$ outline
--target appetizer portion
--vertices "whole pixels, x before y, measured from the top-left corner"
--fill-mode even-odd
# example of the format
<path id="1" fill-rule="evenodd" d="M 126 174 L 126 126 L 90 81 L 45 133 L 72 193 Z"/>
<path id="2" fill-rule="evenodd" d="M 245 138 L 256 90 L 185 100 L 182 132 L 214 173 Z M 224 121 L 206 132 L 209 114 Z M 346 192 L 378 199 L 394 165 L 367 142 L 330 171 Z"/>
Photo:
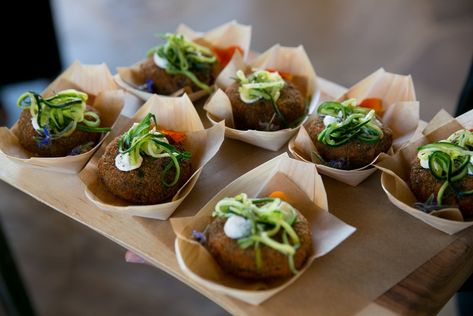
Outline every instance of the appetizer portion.
<path id="1" fill-rule="evenodd" d="M 235 128 L 242 130 L 251 130 L 273 131 L 287 128 L 294 127 L 301 123 L 307 114 L 307 105 L 303 96 L 296 86 L 288 80 L 290 76 L 286 75 L 286 81 L 278 71 L 256 70 L 247 76 L 243 71 L 239 70 L 236 74 L 236 79 L 234 83 L 227 88 L 225 92 L 231 103 Z"/>
<path id="2" fill-rule="evenodd" d="M 164 130 L 159 130 L 155 116 L 149 112 L 141 122 L 133 124 L 131 128 L 121 136 L 116 138 L 108 145 L 104 154 L 100 159 L 98 165 L 99 177 L 111 193 L 129 202 L 139 204 L 156 204 L 172 198 L 183 184 L 192 176 L 192 169 L 190 160 L 191 154 L 183 148 L 182 141 L 186 138 L 183 133 Z"/>
<path id="3" fill-rule="evenodd" d="M 412 163 L 409 175 L 409 186 L 420 203 L 416 203 L 416 207 L 424 211 L 429 212 L 443 208 L 454 207 L 458 207 L 465 219 L 473 218 L 473 132 L 464 129 L 456 132 L 451 135 L 447 139 L 424 145 L 418 148 L 417 158 Z"/>
<path id="4" fill-rule="evenodd" d="M 213 221 L 208 225 L 204 234 L 196 235 L 224 270 L 239 277 L 250 279 L 263 279 L 288 277 L 298 272 L 312 252 L 311 230 L 308 221 L 296 209 L 279 197 L 249 198 L 244 192 L 234 197 L 223 199 L 216 204 L 213 214 Z"/>
<path id="5" fill-rule="evenodd" d="M 141 66 L 141 70 L 144 75 L 146 83 L 144 89 L 149 92 L 165 95 L 170 95 L 181 89 L 186 89 L 186 92 L 190 93 L 202 90 L 211 93 L 212 90 L 210 86 L 214 84 L 216 78 L 222 67 L 217 56 L 211 49 L 188 40 L 182 35 L 167 33 L 162 37 L 167 41 L 163 45 L 155 47 L 149 50 L 147 59 Z"/>
<path id="6" fill-rule="evenodd" d="M 348 170 L 360 168 L 369 164 L 382 152 L 387 152 L 391 146 L 393 141 L 393 137 L 391 131 L 387 128 L 383 127 L 381 121 L 377 118 L 375 109 L 362 106 L 358 106 L 355 99 L 349 99 L 342 102 L 331 101 L 322 103 L 317 110 L 317 114 L 307 122 L 306 129 L 317 150 L 317 158 L 324 164 L 334 168 Z"/>
<path id="7" fill-rule="evenodd" d="M 77 155 L 89 151 L 100 141 L 101 133 L 110 131 L 111 128 L 101 127 L 100 113 L 94 108 L 86 104 L 88 98 L 88 94 L 72 89 L 61 91 L 50 97 L 44 97 L 37 93 L 33 92 L 27 92 L 21 95 L 16 104 L 23 109 L 18 124 L 18 128 L 19 132 L 18 136 L 20 144 L 27 150 L 35 155 L 45 157 L 59 157 L 71 155 Z"/>

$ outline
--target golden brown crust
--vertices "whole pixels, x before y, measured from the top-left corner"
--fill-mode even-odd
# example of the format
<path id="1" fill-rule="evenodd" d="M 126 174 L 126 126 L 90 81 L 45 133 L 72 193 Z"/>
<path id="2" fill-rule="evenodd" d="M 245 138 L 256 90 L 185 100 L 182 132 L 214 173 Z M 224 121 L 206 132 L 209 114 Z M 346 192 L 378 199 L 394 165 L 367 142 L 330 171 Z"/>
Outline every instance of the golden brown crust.
<path id="1" fill-rule="evenodd" d="M 391 146 L 393 139 L 391 131 L 386 128 L 382 128 L 384 135 L 380 141 L 370 144 L 354 140 L 340 146 L 335 147 L 329 146 L 317 140 L 318 135 L 322 132 L 325 127 L 321 116 L 315 115 L 305 125 L 309 135 L 316 147 L 319 154 L 331 167 L 348 170 L 360 168 L 365 166 L 372 162 L 381 152 L 387 152 Z"/>
<path id="2" fill-rule="evenodd" d="M 207 240 L 206 247 L 215 259 L 224 270 L 239 277 L 250 279 L 264 279 L 288 277 L 293 275 L 289 267 L 287 256 L 269 247 L 261 245 L 261 251 L 263 263 L 261 269 L 258 269 L 256 265 L 254 247 L 250 247 L 243 249 L 239 246 L 237 241 L 226 236 L 223 228 L 227 218 L 214 218 L 207 230 Z M 293 227 L 301 240 L 301 244 L 294 256 L 294 261 L 296 269 L 301 269 L 307 259 L 312 253 L 312 242 L 310 229 L 308 221 L 299 213 L 297 220 Z"/>
<path id="3" fill-rule="evenodd" d="M 144 75 L 145 80 L 152 80 L 153 84 L 153 93 L 164 95 L 169 95 L 181 89 L 186 88 L 193 92 L 201 90 L 193 81 L 186 76 L 181 74 L 168 74 L 166 70 L 157 66 L 154 62 L 153 58 L 149 56 L 140 67 Z M 210 86 L 214 84 L 216 78 L 221 69 L 219 63 L 217 62 L 211 65 L 210 69 L 204 69 L 200 71 L 194 70 L 193 72 L 200 81 Z"/>
<path id="4" fill-rule="evenodd" d="M 99 160 L 98 169 L 99 175 L 102 181 L 111 193 L 123 199 L 136 204 L 155 204 L 160 203 L 173 197 L 183 184 L 192 176 L 191 160 L 182 160 L 180 163 L 180 177 L 175 186 L 167 187 L 162 184 L 160 175 L 166 166 L 171 162 L 171 158 L 155 158 L 147 156 L 143 157 L 142 165 L 137 169 L 125 172 L 116 168 L 115 163 L 115 158 L 118 153 L 118 137 L 108 145 L 104 154 Z M 170 182 L 174 179 L 175 173 L 175 168 L 171 168 L 165 177 L 165 181 Z M 183 150 L 182 146 L 178 145 L 174 145 L 179 151 Z"/>
<path id="5" fill-rule="evenodd" d="M 239 84 L 236 82 L 230 86 L 225 91 L 230 100 L 232 107 L 235 126 L 237 129 L 244 130 L 252 129 L 255 130 L 278 130 L 286 127 L 275 115 L 274 109 L 271 101 L 267 100 L 261 99 L 253 103 L 246 103 L 241 100 L 239 92 Z M 306 107 L 304 98 L 298 89 L 290 82 L 286 81 L 286 83 L 280 92 L 280 96 L 276 103 L 287 123 L 291 123 L 305 114 Z"/>
<path id="6" fill-rule="evenodd" d="M 445 181 L 436 179 L 431 173 L 430 169 L 422 168 L 417 157 L 413 163 L 412 163 L 409 175 L 409 185 L 417 200 L 423 203 L 433 194 L 436 199 L 436 197 L 440 188 Z M 458 197 L 455 193 L 454 189 L 460 192 L 473 190 L 473 176 L 467 175 L 460 181 L 454 182 L 453 187 L 449 186 L 444 192 L 442 204 L 448 206 L 458 206 L 463 215 L 464 218 L 473 218 L 473 195 Z"/>
<path id="7" fill-rule="evenodd" d="M 89 142 L 94 142 L 92 147 L 96 145 L 100 139 L 102 133 L 94 133 L 81 131 L 77 129 L 69 136 L 60 138 L 52 141 L 50 145 L 38 145 L 36 138 L 40 136 L 33 127 L 31 121 L 30 109 L 24 109 L 21 114 L 18 123 L 19 135 L 19 142 L 24 148 L 33 154 L 42 157 L 61 157 L 70 155 L 73 149 L 81 145 L 87 144 Z M 87 105 L 86 110 L 98 113 L 96 109 Z"/>

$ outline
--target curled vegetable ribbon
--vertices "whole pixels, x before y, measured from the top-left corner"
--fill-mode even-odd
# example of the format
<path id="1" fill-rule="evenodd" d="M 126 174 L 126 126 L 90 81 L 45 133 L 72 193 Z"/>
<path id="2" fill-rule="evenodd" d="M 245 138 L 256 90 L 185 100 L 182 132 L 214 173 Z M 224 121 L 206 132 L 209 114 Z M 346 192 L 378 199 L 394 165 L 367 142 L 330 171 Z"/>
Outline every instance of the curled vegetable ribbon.
<path id="1" fill-rule="evenodd" d="M 182 35 L 167 33 L 162 36 L 167 42 L 163 45 L 154 47 L 149 50 L 147 56 L 153 56 L 155 61 L 160 67 L 165 69 L 167 73 L 174 75 L 181 74 L 186 76 L 200 88 L 208 93 L 212 93 L 212 89 L 206 84 L 200 81 L 192 71 L 206 69 L 211 70 L 211 65 L 215 63 L 217 59 L 214 53 L 208 48 L 187 40 Z"/>
<path id="2" fill-rule="evenodd" d="M 459 130 L 451 135 L 448 139 L 424 145 L 418 148 L 418 154 L 417 156 L 420 161 L 427 160 L 432 174 L 436 179 L 445 181 L 440 188 L 437 194 L 437 205 L 440 206 L 443 204 L 443 196 L 447 188 L 451 186 L 459 197 L 473 194 L 473 190 L 460 192 L 456 191 L 452 184 L 461 180 L 470 173 L 473 173 L 473 165 L 471 159 L 473 155 L 473 132 L 466 130 Z"/>
<path id="3" fill-rule="evenodd" d="M 238 239 L 239 246 L 244 249 L 253 246 L 255 250 L 256 255 L 255 259 L 257 267 L 261 267 L 262 263 L 260 244 L 263 244 L 287 256 L 290 269 L 294 274 L 297 273 L 294 263 L 294 256 L 297 249 L 300 245 L 300 240 L 296 232 L 292 227 L 296 221 L 297 217 L 297 211 L 288 203 L 283 201 L 279 198 L 248 198 L 247 194 L 242 193 L 234 197 L 228 197 L 223 199 L 216 204 L 214 211 L 212 215 L 218 217 L 229 217 L 235 215 L 245 218 L 251 222 L 251 235 Z M 279 234 L 282 236 L 282 242 L 277 241 L 274 237 Z"/>
<path id="4" fill-rule="evenodd" d="M 272 72 L 264 70 L 259 70 L 254 72 L 247 77 L 245 75 L 243 71 L 239 70 L 236 74 L 237 80 L 240 86 L 239 91 L 240 99 L 246 103 L 253 103 L 261 99 L 272 101 L 271 102 L 275 113 L 279 120 L 285 125 L 287 125 L 285 118 L 276 103 L 280 95 L 280 90 L 284 87 L 285 83 L 281 76 L 278 72 Z"/>
<path id="5" fill-rule="evenodd" d="M 31 91 L 23 93 L 17 100 L 17 106 L 23 109 L 29 109 L 32 117 L 33 128 L 40 134 L 45 135 L 52 140 L 71 135 L 76 129 L 88 132 L 105 132 L 110 131 L 110 128 L 99 128 L 101 121 L 97 113 L 90 111 L 86 111 L 87 94 L 73 89 L 68 89 L 59 92 L 51 97 L 44 98 L 40 94 Z"/>
<path id="6" fill-rule="evenodd" d="M 171 161 L 164 169 L 160 176 L 161 183 L 167 187 L 173 186 L 178 182 L 180 175 L 180 169 L 179 160 L 191 158 L 191 153 L 186 151 L 184 152 L 179 152 L 174 146 L 169 143 L 164 134 L 156 131 L 156 118 L 154 114 L 148 113 L 141 122 L 135 124 L 125 133 L 121 136 L 118 143 L 119 147 L 119 154 L 127 154 L 131 165 L 137 164 L 143 154 L 156 158 L 170 157 Z M 165 177 L 173 166 L 176 170 L 174 178 L 170 183 L 166 182 Z M 152 124 L 154 121 L 154 126 L 152 129 Z"/>
<path id="7" fill-rule="evenodd" d="M 319 141 L 327 145 L 335 147 L 342 145 L 352 140 L 358 140 L 365 143 L 374 143 L 382 139 L 384 135 L 379 122 L 376 118 L 374 110 L 358 106 L 357 107 L 355 98 L 340 102 L 331 101 L 322 103 L 317 110 L 317 114 L 325 116 L 332 116 L 337 120 L 327 125 L 318 136 Z"/>

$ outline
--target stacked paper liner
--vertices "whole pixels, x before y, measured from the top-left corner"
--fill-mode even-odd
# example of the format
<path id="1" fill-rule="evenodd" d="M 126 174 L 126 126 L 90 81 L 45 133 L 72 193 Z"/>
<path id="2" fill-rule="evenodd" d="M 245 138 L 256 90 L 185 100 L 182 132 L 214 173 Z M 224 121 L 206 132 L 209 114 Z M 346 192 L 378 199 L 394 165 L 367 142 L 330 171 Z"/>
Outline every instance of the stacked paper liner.
<path id="1" fill-rule="evenodd" d="M 204 129 L 197 112 L 187 95 L 178 98 L 162 97 L 154 95 L 139 109 L 131 119 L 122 118 L 120 125 L 116 127 L 115 134 L 108 138 L 108 143 L 115 137 L 119 136 L 129 128 L 133 122 L 137 122 L 144 118 L 149 112 L 156 115 L 159 128 L 181 132 L 185 132 L 186 138 L 183 143 L 185 149 L 192 153 L 191 161 L 193 173 L 189 180 L 181 187 L 171 201 L 153 205 L 131 205 L 110 193 L 99 178 L 97 169 L 98 161 L 105 151 L 105 145 L 101 148 L 80 174 L 80 178 L 86 186 L 85 194 L 92 202 L 102 210 L 163 220 L 167 219 L 182 202 L 194 186 L 203 167 L 218 151 L 224 139 L 224 127 L 223 123 L 208 129 Z"/>
<path id="2" fill-rule="evenodd" d="M 108 68 L 105 64 L 97 65 L 83 65 L 77 60 L 57 78 L 51 83 L 43 93 L 43 97 L 52 95 L 56 92 L 66 89 L 75 89 L 89 94 L 87 103 L 91 105 L 99 111 L 102 122 L 102 126 L 108 127 L 112 127 L 119 115 L 124 104 L 124 92 L 118 89 Z M 97 149 L 99 148 L 104 138 L 92 149 L 85 153 L 79 155 L 62 157 L 37 157 L 23 149 L 18 140 L 18 122 L 10 129 L 4 127 L 0 127 L 0 148 L 1 152 L 14 161 L 22 164 L 27 167 L 33 167 L 44 168 L 53 171 L 67 173 L 78 173 L 84 166 Z"/>
<path id="3" fill-rule="evenodd" d="M 177 236 L 175 243 L 176 254 L 179 265 L 186 275 L 194 281 L 210 289 L 236 298 L 254 305 L 258 305 L 291 284 L 309 268 L 313 260 L 328 253 L 353 233 L 356 229 L 341 221 L 327 211 L 327 199 L 324 186 L 321 178 L 318 174 L 314 165 L 292 159 L 283 154 L 261 165 L 232 182 L 207 203 L 194 217 L 178 218 L 172 218 L 171 222 L 173 229 Z M 204 247 L 192 238 L 192 230 L 203 231 L 210 222 L 212 212 L 217 202 L 225 197 L 234 196 L 243 192 L 251 196 L 267 196 L 274 191 L 283 191 L 288 196 L 289 202 L 301 212 L 307 219 L 311 226 L 313 246 L 313 254 L 307 261 L 299 273 L 292 277 L 281 280 L 263 281 L 252 281 L 240 279 L 230 275 L 222 270 Z"/>
<path id="4" fill-rule="evenodd" d="M 215 93 L 208 101 L 204 108 L 207 112 L 207 116 L 212 124 L 217 124 L 218 121 L 225 120 L 225 135 L 229 138 L 237 139 L 269 150 L 277 151 L 296 133 L 301 124 L 293 128 L 289 128 L 276 131 L 240 130 L 234 128 L 233 114 L 230 100 L 223 91 L 233 83 L 237 70 L 258 69 L 272 69 L 291 74 L 294 78 L 293 82 L 306 97 L 310 102 L 308 109 L 309 114 L 312 113 L 316 106 L 319 98 L 320 92 L 316 83 L 316 74 L 304 49 L 302 46 L 294 47 L 285 47 L 276 45 L 271 48 L 254 59 L 250 63 L 245 63 L 241 55 L 235 53 L 229 64 L 222 72 L 217 79 L 217 86 L 220 88 Z"/>
<path id="5" fill-rule="evenodd" d="M 248 54 L 250 49 L 251 33 L 251 26 L 244 25 L 240 24 L 235 21 L 231 21 L 213 29 L 205 33 L 196 32 L 182 23 L 177 29 L 175 33 L 184 35 L 188 39 L 202 45 L 209 47 L 224 48 L 232 46 L 238 46 L 242 48 L 245 58 Z M 137 87 L 145 84 L 145 79 L 140 69 L 143 60 L 134 65 L 127 67 L 121 67 L 117 68 L 117 73 L 114 78 L 118 85 L 128 92 L 133 94 L 144 101 L 148 100 L 153 94 L 139 89 Z M 195 101 L 208 94 L 204 91 L 198 91 L 189 94 L 190 100 Z M 178 96 L 186 92 L 182 89 L 176 92 L 171 96 Z"/>
<path id="6" fill-rule="evenodd" d="M 413 136 L 419 123 L 419 103 L 416 99 L 414 87 L 411 77 L 386 72 L 384 69 L 380 69 L 375 72 L 356 84 L 338 99 L 339 102 L 349 98 L 356 98 L 359 102 L 367 98 L 378 98 L 382 100 L 384 113 L 381 118 L 384 127 L 391 129 L 393 136 L 393 150 L 396 151 Z M 376 157 L 371 163 L 364 167 L 358 169 L 348 170 L 343 170 L 330 167 L 321 163 L 314 154 L 317 150 L 305 127 L 302 125 L 296 137 L 289 142 L 289 150 L 293 156 L 301 160 L 315 163 L 320 173 L 331 177 L 341 182 L 354 186 L 358 185 L 377 170 L 372 165 L 380 160 L 380 156 Z"/>
<path id="7" fill-rule="evenodd" d="M 409 173 L 412 162 L 417 158 L 417 148 L 425 144 L 448 138 L 454 132 L 460 129 L 469 129 L 473 128 L 473 110 L 468 112 L 456 119 L 452 118 L 446 111 L 440 111 L 425 128 L 422 134 L 416 136 L 414 140 L 394 155 L 383 160 L 374 165 L 382 171 L 381 184 L 389 199 L 392 203 L 402 210 L 430 225 L 448 234 L 454 234 L 472 225 L 473 221 L 464 221 L 461 213 L 458 208 L 447 208 L 428 214 L 413 207 L 417 201 L 408 184 Z"/>

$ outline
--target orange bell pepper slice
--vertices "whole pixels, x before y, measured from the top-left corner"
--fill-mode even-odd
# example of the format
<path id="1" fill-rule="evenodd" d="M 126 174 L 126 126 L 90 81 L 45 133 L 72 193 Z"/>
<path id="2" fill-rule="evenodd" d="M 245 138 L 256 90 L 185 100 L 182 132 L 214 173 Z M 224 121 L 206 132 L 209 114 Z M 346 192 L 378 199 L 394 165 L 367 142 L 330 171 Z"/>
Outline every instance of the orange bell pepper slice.
<path id="1" fill-rule="evenodd" d="M 224 67 L 229 63 L 235 52 L 236 51 L 240 52 L 243 56 L 243 50 L 240 46 L 236 45 L 235 45 L 224 48 L 221 48 L 213 47 L 212 50 L 216 56 L 222 66 L 223 67 Z"/>
<path id="2" fill-rule="evenodd" d="M 185 133 L 181 132 L 174 131 L 163 129 L 159 129 L 159 133 L 160 132 L 165 135 L 168 136 L 172 139 L 177 143 L 179 143 L 183 141 L 186 137 Z"/>
<path id="3" fill-rule="evenodd" d="M 384 111 L 382 103 L 382 100 L 378 98 L 366 98 L 368 99 L 364 99 L 359 105 L 359 106 L 372 109 L 375 110 L 376 114 L 380 116 L 381 115 L 382 115 Z"/>
<path id="4" fill-rule="evenodd" d="M 284 192 L 280 191 L 276 191 L 272 192 L 269 196 L 269 197 L 274 198 L 278 198 L 285 201 L 288 201 L 288 199 Z"/>
<path id="5" fill-rule="evenodd" d="M 293 75 L 289 73 L 280 71 L 273 68 L 267 68 L 266 71 L 271 72 L 275 72 L 279 73 L 280 76 L 284 79 L 288 81 L 291 81 L 293 77 Z"/>

